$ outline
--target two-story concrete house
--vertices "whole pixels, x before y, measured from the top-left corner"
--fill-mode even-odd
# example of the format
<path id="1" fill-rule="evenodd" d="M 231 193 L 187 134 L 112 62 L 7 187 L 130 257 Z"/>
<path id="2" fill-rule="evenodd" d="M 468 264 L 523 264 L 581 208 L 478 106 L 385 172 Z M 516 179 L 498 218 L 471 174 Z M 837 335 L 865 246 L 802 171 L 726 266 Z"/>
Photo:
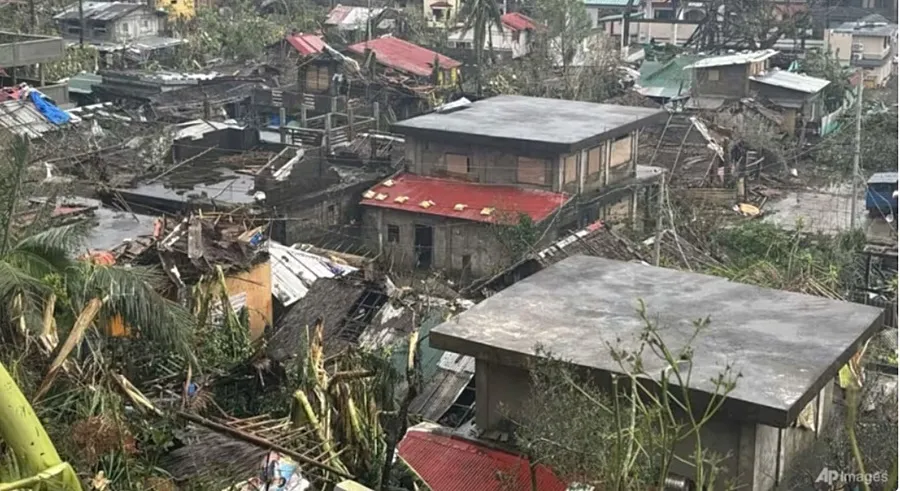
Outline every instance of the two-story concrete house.
<path id="1" fill-rule="evenodd" d="M 897 25 L 890 23 L 882 16 L 876 14 L 867 16 L 855 22 L 847 22 L 836 28 L 825 31 L 825 39 L 827 48 L 842 64 L 863 69 L 865 76 L 865 86 L 869 88 L 884 86 L 892 74 L 896 52 L 898 29 Z"/>
<path id="2" fill-rule="evenodd" d="M 394 131 L 406 135 L 406 172 L 371 188 L 363 198 L 363 223 L 368 243 L 395 266 L 465 271 L 480 277 L 504 266 L 510 253 L 497 230 L 520 224 L 525 215 L 540 233 L 531 239 L 554 240 L 559 232 L 576 228 L 599 219 L 626 222 L 635 218 L 638 199 L 637 136 L 640 128 L 666 118 L 662 110 L 518 96 L 499 96 L 395 123 Z"/>
<path id="3" fill-rule="evenodd" d="M 79 41 L 83 38 L 84 42 L 89 43 L 102 52 L 122 51 L 126 48 L 146 53 L 179 45 L 180 40 L 164 36 L 168 14 L 165 10 L 154 8 L 144 3 L 104 2 L 82 2 L 83 24 L 77 3 L 70 6 L 64 11 L 54 17 L 58 24 L 62 37 L 70 41 Z"/>

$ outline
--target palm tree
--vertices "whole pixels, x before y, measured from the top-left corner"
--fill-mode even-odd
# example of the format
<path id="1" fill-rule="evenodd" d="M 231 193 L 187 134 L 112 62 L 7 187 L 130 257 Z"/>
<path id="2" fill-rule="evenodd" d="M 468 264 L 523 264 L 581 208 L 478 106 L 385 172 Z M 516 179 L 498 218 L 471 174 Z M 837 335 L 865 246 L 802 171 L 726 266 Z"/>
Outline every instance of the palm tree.
<path id="1" fill-rule="evenodd" d="M 473 31 L 473 44 L 476 62 L 476 95 L 481 96 L 484 58 L 484 51 L 486 40 L 489 46 L 489 51 L 492 51 L 492 43 L 491 28 L 495 26 L 498 31 L 502 32 L 501 12 L 495 0 L 463 0 L 460 16 L 464 19 L 463 32 Z"/>
<path id="2" fill-rule="evenodd" d="M 57 328 L 68 337 L 57 351 L 32 404 L 48 389 L 56 373 L 90 328 L 118 316 L 136 330 L 142 338 L 191 357 L 189 343 L 193 325 L 193 318 L 186 309 L 162 296 L 157 290 L 164 275 L 147 268 L 103 265 L 77 260 L 76 256 L 90 229 L 83 223 L 48 228 L 43 221 L 48 212 L 29 213 L 28 223 L 23 223 L 20 205 L 31 192 L 25 173 L 28 168 L 28 140 L 17 136 L 7 146 L 9 158 L 0 162 L 0 296 L 0 332 L 2 355 L 14 355 L 21 359 L 28 350 L 16 350 L 40 334 L 54 338 Z M 63 472 L 64 480 L 70 477 L 38 420 L 33 410 L 5 368 L 0 367 L 0 438 L 12 452 L 20 466 L 32 478 L 36 473 Z M 39 453 L 28 446 L 41 444 Z M 49 349 L 55 349 L 56 343 L 50 342 Z M 35 455 L 44 456 L 35 461 Z"/>

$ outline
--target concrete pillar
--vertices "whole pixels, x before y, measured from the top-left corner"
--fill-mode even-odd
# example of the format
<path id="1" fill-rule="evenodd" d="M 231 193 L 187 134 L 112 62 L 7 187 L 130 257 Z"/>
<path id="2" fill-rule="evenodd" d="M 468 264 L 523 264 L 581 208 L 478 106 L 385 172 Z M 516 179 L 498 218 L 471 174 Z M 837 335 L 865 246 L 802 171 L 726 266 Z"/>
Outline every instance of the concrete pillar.
<path id="1" fill-rule="evenodd" d="M 301 128 L 306 128 L 307 126 L 307 109 L 306 105 L 302 102 L 301 102 L 300 113 L 300 124 Z M 303 100 L 302 95 L 301 97 L 301 101 Z"/>

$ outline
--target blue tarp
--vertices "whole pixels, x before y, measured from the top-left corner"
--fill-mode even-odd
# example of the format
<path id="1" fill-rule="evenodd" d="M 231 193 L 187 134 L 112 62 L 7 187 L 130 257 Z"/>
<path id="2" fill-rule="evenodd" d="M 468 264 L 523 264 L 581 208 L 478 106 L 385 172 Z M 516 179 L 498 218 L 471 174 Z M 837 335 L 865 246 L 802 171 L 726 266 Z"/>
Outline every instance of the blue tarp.
<path id="1" fill-rule="evenodd" d="M 66 112 L 60 109 L 45 98 L 37 91 L 32 91 L 29 95 L 31 100 L 42 115 L 53 124 L 60 125 L 70 122 L 70 115 Z"/>

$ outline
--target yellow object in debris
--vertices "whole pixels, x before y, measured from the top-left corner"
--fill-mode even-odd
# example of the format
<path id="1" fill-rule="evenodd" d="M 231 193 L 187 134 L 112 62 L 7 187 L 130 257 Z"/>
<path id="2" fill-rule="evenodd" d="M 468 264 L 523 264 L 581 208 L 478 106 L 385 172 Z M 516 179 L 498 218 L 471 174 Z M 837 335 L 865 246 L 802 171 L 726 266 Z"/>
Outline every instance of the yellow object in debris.
<path id="1" fill-rule="evenodd" d="M 380 201 L 384 201 L 388 196 L 388 195 L 383 193 L 379 193 L 373 198 Z"/>
<path id="2" fill-rule="evenodd" d="M 406 202 L 410 198 L 407 196 L 400 196 L 396 198 L 395 199 L 394 201 L 401 204 Z"/>
<path id="3" fill-rule="evenodd" d="M 422 201 L 420 204 L 421 207 L 426 209 L 431 207 L 435 205 L 435 203 L 434 202 L 430 200 L 425 200 L 427 201 Z"/>
<path id="4" fill-rule="evenodd" d="M 761 210 L 757 207 L 751 204 L 745 203 L 741 203 L 737 205 L 738 210 L 742 215 L 747 216 L 756 216 L 760 214 Z"/>
<path id="5" fill-rule="evenodd" d="M 463 204 L 457 204 L 454 206 L 454 210 L 457 211 L 464 211 L 467 207 L 467 205 Z"/>
<path id="6" fill-rule="evenodd" d="M 480 213 L 481 215 L 485 216 L 489 216 L 493 213 L 494 209 L 495 208 L 483 208 Z"/>
<path id="7" fill-rule="evenodd" d="M 364 194 L 363 192 L 363 198 L 366 199 L 371 199 L 375 197 L 376 195 L 376 193 L 375 192 L 371 190 L 367 190 Z"/>
<path id="8" fill-rule="evenodd" d="M 391 187 L 394 185 L 394 181 L 391 179 L 389 179 L 383 182 L 383 186 L 390 187 Z"/>

